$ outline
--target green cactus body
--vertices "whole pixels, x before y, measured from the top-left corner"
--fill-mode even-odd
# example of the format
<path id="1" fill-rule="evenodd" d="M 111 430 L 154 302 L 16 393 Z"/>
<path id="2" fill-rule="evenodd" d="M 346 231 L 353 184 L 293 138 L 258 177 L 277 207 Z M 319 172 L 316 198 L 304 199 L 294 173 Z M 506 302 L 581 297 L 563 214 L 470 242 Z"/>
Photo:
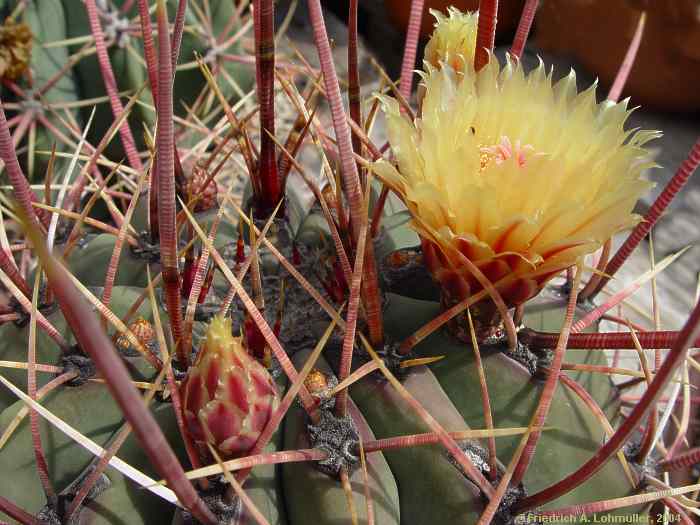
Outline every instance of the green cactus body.
<path id="1" fill-rule="evenodd" d="M 561 479 L 563 473 L 572 472 L 593 454 L 604 440 L 605 436 L 599 422 L 586 406 L 571 392 L 558 385 L 546 423 L 553 428 L 543 432 L 530 468 L 524 479 L 525 488 L 530 492 L 538 491 Z M 445 333 L 437 333 L 424 340 L 415 350 L 418 356 L 446 356 L 443 360 L 429 366 L 442 387 L 470 428 L 485 428 L 478 377 L 471 348 L 457 341 Z M 482 353 L 495 427 L 519 427 L 528 425 L 540 396 L 542 382 L 532 377 L 526 368 L 502 353 L 486 353 Z M 550 509 L 572 504 L 630 495 L 631 489 L 620 463 L 616 460 L 611 462 L 586 483 L 550 504 Z M 391 295 L 385 319 L 387 329 L 398 338 L 407 336 L 406 327 L 419 326 L 432 319 L 439 313 L 439 304 Z M 544 321 L 543 325 L 532 324 L 526 315 L 525 323 L 538 329 L 560 330 L 563 317 L 563 308 L 560 302 L 558 306 L 534 315 L 532 321 Z M 602 408 L 608 406 L 613 398 L 612 383 L 605 377 L 596 377 L 594 387 L 586 386 Z M 516 436 L 497 439 L 498 458 L 505 463 L 509 461 L 518 445 L 520 438 Z M 605 358 L 600 352 L 568 351 L 566 361 L 601 364 Z M 638 511 L 632 508 L 619 511 L 624 515 Z"/>
<path id="2" fill-rule="evenodd" d="M 34 86 L 43 86 L 52 77 L 59 72 L 68 60 L 68 50 L 62 47 L 46 48 L 41 44 L 60 40 L 66 37 L 65 26 L 67 22 L 66 14 L 58 0 L 51 0 L 46 2 L 31 2 L 24 13 L 25 20 L 32 28 L 35 37 L 39 40 L 35 45 L 32 52 L 33 61 L 32 69 L 35 73 Z M 63 74 L 54 87 L 46 92 L 43 98 L 49 104 L 60 102 L 65 103 L 79 100 L 80 96 L 76 91 L 76 81 L 73 74 Z M 43 126 L 37 126 L 36 151 L 50 151 L 56 139 L 50 131 Z M 38 161 L 33 172 L 26 175 L 31 179 L 38 179 L 44 175 L 44 168 L 48 163 L 48 156 L 44 154 L 37 157 Z M 57 117 L 50 112 L 44 112 L 47 119 L 59 128 L 63 127 Z M 61 161 L 56 164 L 57 172 L 62 174 L 60 167 L 67 167 L 67 161 Z M 66 149 L 62 146 L 58 151 Z"/>
<path id="3" fill-rule="evenodd" d="M 20 326 L 12 323 L 5 323 L 0 328 L 0 361 L 27 362 L 29 325 Z M 61 350 L 58 345 L 37 326 L 36 363 L 60 365 Z M 110 309 L 121 319 L 140 295 L 143 289 L 124 286 L 115 286 L 110 303 Z M 129 357 L 130 363 L 139 380 L 153 379 L 154 375 L 153 367 L 141 357 Z M 26 392 L 27 386 L 27 373 L 25 369 L 2 369 L 2 375 Z M 67 336 L 67 344 L 73 344 L 66 322 L 59 311 L 53 311 L 47 318 L 61 335 Z M 16 401 L 16 397 L 10 391 L 3 387 L 0 391 L 0 410 L 3 410 Z M 151 319 L 150 305 L 146 302 L 136 310 L 135 315 Z M 37 388 L 51 380 L 52 374 L 37 372 Z M 165 319 L 165 315 L 161 308 L 161 314 Z"/>
<path id="4" fill-rule="evenodd" d="M 142 44 L 139 39 L 123 33 L 109 49 L 109 57 L 120 91 L 131 95 L 143 86 L 146 86 L 139 99 L 142 104 L 136 105 L 128 121 L 140 150 L 146 146 L 143 137 L 144 124 L 151 130 L 156 121 L 143 55 Z M 191 107 L 206 84 L 205 79 L 196 66 L 177 72 L 174 87 L 174 110 L 177 115 L 184 117 L 187 113 L 186 107 Z M 82 99 L 104 97 L 106 93 L 99 64 L 96 56 L 92 55 L 78 62 L 75 68 Z M 73 38 L 90 35 L 90 26 L 83 0 L 61 0 L 68 15 L 67 36 Z M 196 31 L 186 30 L 183 35 L 179 64 L 191 64 L 199 56 L 206 55 L 210 43 L 200 28 Z M 208 19 L 212 26 L 213 34 L 220 35 L 233 15 L 234 6 L 232 2 L 223 0 L 209 1 L 211 13 Z M 239 84 L 240 91 L 236 90 L 227 83 L 221 86 L 225 97 L 231 98 L 248 89 L 251 79 L 248 69 L 232 62 L 222 62 L 222 66 L 233 80 Z M 89 135 L 94 145 L 98 143 L 113 121 L 112 111 L 108 101 L 97 105 L 95 120 Z M 116 137 L 106 151 L 108 157 L 119 160 L 125 157 L 120 139 Z M 118 18 L 126 22 L 133 20 L 138 28 L 138 11 L 135 3 L 127 13 L 119 13 Z M 197 28 L 202 25 L 192 8 L 188 8 L 185 21 L 187 27 Z M 115 13 L 123 7 L 124 0 L 108 2 Z M 169 15 L 173 18 L 178 3 L 168 2 Z M 233 44 L 222 52 L 236 54 L 239 49 L 238 44 Z M 73 45 L 70 52 L 77 52 L 82 45 Z M 84 118 L 90 115 L 91 107 L 83 110 Z M 184 147 L 188 144 L 180 143 L 178 147 Z"/>
<path id="5" fill-rule="evenodd" d="M 173 95 L 174 99 L 174 110 L 176 114 L 182 116 L 186 115 L 186 106 L 191 107 L 206 83 L 198 68 L 194 67 L 177 72 Z M 237 83 L 236 87 L 227 82 L 220 85 L 222 92 L 226 98 L 237 97 L 249 89 L 252 79 L 250 68 L 231 62 L 221 62 L 217 65 L 222 66 L 233 82 Z M 193 33 L 186 30 L 183 37 L 180 53 L 179 65 L 192 63 L 198 55 L 205 58 L 210 49 L 210 43 L 202 33 Z M 209 13 L 208 20 L 214 35 L 221 35 L 234 15 L 235 3 L 224 0 L 214 0 L 209 2 Z M 187 12 L 185 25 L 197 28 L 201 27 L 201 21 L 195 14 L 194 10 L 190 8 Z M 221 52 L 233 54 L 240 52 L 240 45 L 236 43 Z M 176 3 L 168 2 L 168 6 L 171 19 L 174 18 Z"/>
<path id="6" fill-rule="evenodd" d="M 50 394 L 41 403 L 55 415 L 103 447 L 107 446 L 123 422 L 123 415 L 103 384 L 90 383 L 77 387 L 65 387 Z M 164 513 L 172 509 L 172 505 L 137 487 L 116 470 L 109 466 L 105 473 L 109 481 L 107 488 L 81 508 L 80 523 L 109 524 L 146 524 L 159 522 Z M 36 472 L 33 455 L 27 456 L 23 451 L 31 438 L 29 432 L 29 419 L 25 418 L 3 449 L 3 472 L 13 471 L 12 480 L 6 478 L 2 484 L 2 494 L 33 512 L 38 512 L 45 503 L 43 492 L 25 489 L 39 483 Z M 85 472 L 94 456 L 40 417 L 42 443 L 50 444 L 53 450 L 50 461 L 51 480 L 59 493 Z M 166 435 L 171 437 L 171 444 L 178 453 L 182 462 L 187 462 L 177 430 L 174 414 L 170 406 L 154 403 L 153 413 Z M 160 479 L 150 466 L 147 458 L 136 438 L 131 435 L 120 449 L 118 457 L 155 479 Z M 24 402 L 19 401 L 4 411 L 0 417 L 0 426 L 4 429 Z"/>
<path id="7" fill-rule="evenodd" d="M 86 286 L 103 286 L 106 272 L 113 253 L 115 242 L 115 236 L 106 234 L 100 234 L 89 240 L 85 245 L 74 248 L 67 261 L 72 273 Z M 147 274 L 145 261 L 139 258 L 133 254 L 128 243 L 124 242 L 115 278 L 115 286 L 136 286 L 145 287 L 147 283 Z"/>
<path id="8" fill-rule="evenodd" d="M 400 509 L 403 523 L 421 524 L 438 523 L 453 523 L 457 520 L 463 520 L 467 523 L 476 522 L 484 504 L 479 491 L 450 461 L 441 444 L 386 451 L 385 454 L 399 489 Z M 351 390 L 352 397 L 361 408 L 377 437 L 382 438 L 422 433 L 431 431 L 391 386 L 382 379 L 368 378 L 357 383 Z M 423 367 L 409 375 L 403 383 L 440 424 L 448 430 L 464 430 L 466 425 L 428 369 Z"/>
<path id="9" fill-rule="evenodd" d="M 271 525 L 286 525 L 291 522 L 287 518 L 278 466 L 272 465 L 262 465 L 254 469 L 245 485 L 246 493 Z M 283 449 L 281 442 L 282 434 L 279 430 L 265 449 L 264 453 L 271 453 Z M 254 520 L 246 508 L 241 519 L 241 523 L 254 523 Z"/>
<path id="10" fill-rule="evenodd" d="M 138 39 L 123 35 L 120 40 L 109 48 L 109 56 L 119 92 L 125 92 L 130 96 L 148 81 L 145 66 L 142 60 L 142 46 Z M 93 54 L 76 63 L 75 70 L 79 85 L 81 98 L 89 99 L 105 97 L 106 91 L 97 56 Z M 70 39 L 90 35 L 90 26 L 84 2 L 80 0 L 62 0 L 65 10 L 69 15 L 67 23 L 67 35 Z M 95 116 L 89 134 L 89 138 L 92 144 L 98 144 L 114 120 L 109 101 L 103 101 L 95 106 Z M 153 111 L 137 104 L 128 121 L 140 150 L 146 146 L 143 139 L 143 123 L 151 127 L 155 122 L 155 115 Z M 118 135 L 107 148 L 106 155 L 113 159 L 121 159 L 125 156 Z M 145 104 L 152 104 L 153 102 L 148 91 L 141 93 L 139 100 Z M 87 107 L 82 110 L 83 119 L 87 122 L 93 107 Z M 84 44 L 80 44 L 69 47 L 72 53 L 78 52 Z M 129 18 L 137 17 L 137 10 L 132 8 Z M 123 1 L 114 4 L 119 8 Z"/>
<path id="11" fill-rule="evenodd" d="M 18 326 L 13 323 L 5 323 L 0 328 L 0 360 L 16 362 L 27 362 L 28 346 L 28 326 Z M 52 364 L 56 362 L 61 352 L 55 342 L 41 330 L 37 330 L 36 351 L 36 363 Z M 23 369 L 4 369 L 1 374 L 25 392 L 27 387 L 27 371 Z M 65 321 L 60 313 L 54 313 L 46 317 L 60 333 L 65 334 L 67 330 Z M 0 410 L 3 410 L 17 401 L 16 397 L 4 387 L 0 392 Z M 41 387 L 51 379 L 50 374 L 37 373 L 37 388 Z"/>
<path id="12" fill-rule="evenodd" d="M 58 74 L 68 61 L 69 53 L 67 47 L 45 47 L 45 44 L 65 40 L 67 35 L 66 26 L 68 17 L 60 0 L 47 0 L 38 2 L 29 2 L 21 14 L 20 20 L 28 25 L 33 35 L 30 66 L 32 73 L 32 86 L 23 79 L 19 84 L 29 94 L 42 87 L 51 79 Z M 64 125 L 54 112 L 42 109 L 42 104 L 72 103 L 81 99 L 76 78 L 71 70 L 61 76 L 52 87 L 42 94 L 41 99 L 27 102 L 27 111 L 35 110 L 40 111 L 47 120 L 59 129 L 64 129 Z M 66 147 L 46 128 L 40 124 L 35 127 L 34 149 L 36 153 L 33 166 L 30 166 L 27 156 L 23 155 L 20 159 L 27 171 L 26 176 L 33 181 L 41 181 L 48 165 L 49 155 L 45 152 L 50 152 L 53 145 L 57 144 L 57 152 L 66 151 Z M 69 165 L 65 159 L 57 158 L 53 173 L 63 175 L 63 169 Z M 17 4 L 16 0 L 12 0 L 2 7 L 2 11 L 5 16 L 11 12 Z M 3 100 L 14 95 L 4 87 L 2 91 Z M 76 111 L 71 111 L 73 115 L 80 122 Z M 36 193 L 41 196 L 42 191 Z M 28 140 L 23 141 L 28 145 Z"/>
<path id="13" fill-rule="evenodd" d="M 348 516 L 347 498 L 341 485 L 334 479 L 307 463 L 291 463 L 282 466 L 282 478 L 285 500 L 291 524 L 302 523 L 342 523 Z M 368 489 L 374 506 L 375 522 L 390 525 L 400 523 L 399 514 L 397 483 L 382 453 L 367 454 Z M 285 419 L 284 428 L 284 448 L 288 450 L 309 448 L 309 443 L 305 427 L 308 420 L 300 406 L 293 406 Z M 350 476 L 354 505 L 358 515 L 359 523 L 367 523 L 367 509 L 365 501 L 363 475 L 361 470 L 357 468 Z M 349 407 L 350 413 L 357 425 L 363 441 L 375 439 L 375 435 L 357 407 L 352 403 Z M 295 356 L 295 363 L 300 369 L 311 353 L 303 350 Z M 316 364 L 316 368 L 326 374 L 332 374 L 331 369 L 321 357 Z"/>
<path id="14" fill-rule="evenodd" d="M 116 241 L 115 235 L 102 233 L 94 234 L 90 233 L 83 240 L 79 246 L 73 248 L 66 262 L 73 275 L 87 286 L 102 286 L 113 252 Z M 115 286 L 130 286 L 145 287 L 147 283 L 147 258 L 134 252 L 132 245 L 125 241 L 122 246 L 121 253 L 115 279 Z M 235 243 L 237 232 L 235 225 L 222 221 L 219 226 L 214 245 L 220 250 Z M 211 226 L 216 214 L 211 212 L 203 212 L 197 215 L 198 223 L 207 231 Z M 150 263 L 152 277 L 160 270 L 159 260 Z M 143 223 L 134 225 L 137 232 L 145 232 L 145 218 Z M 220 275 L 216 282 L 221 282 L 221 286 L 228 288 L 227 281 L 223 283 Z M 143 198 L 138 203 L 144 202 L 144 207 L 147 199 Z M 137 203 L 137 210 L 141 209 Z"/>

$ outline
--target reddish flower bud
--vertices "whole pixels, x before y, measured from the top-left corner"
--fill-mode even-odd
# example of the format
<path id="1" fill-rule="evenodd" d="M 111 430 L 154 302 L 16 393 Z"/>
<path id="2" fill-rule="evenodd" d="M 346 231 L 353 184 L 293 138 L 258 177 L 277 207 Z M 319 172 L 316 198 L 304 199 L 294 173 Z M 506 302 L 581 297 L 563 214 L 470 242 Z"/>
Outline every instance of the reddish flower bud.
<path id="1" fill-rule="evenodd" d="M 245 351 L 241 338 L 231 336 L 231 319 L 216 317 L 210 324 L 204 345 L 181 386 L 183 410 L 188 432 L 202 450 L 206 452 L 206 443 L 212 444 L 224 457 L 238 457 L 246 454 L 256 442 L 278 404 L 278 393 L 273 380 L 265 368 Z"/>
<path id="2" fill-rule="evenodd" d="M 209 210 L 217 206 L 218 186 L 217 182 L 213 180 L 208 181 L 209 175 L 205 169 L 198 165 L 194 166 L 191 177 L 188 179 L 187 190 L 190 198 L 196 198 L 195 211 L 200 212 Z"/>
<path id="3" fill-rule="evenodd" d="M 148 349 L 153 350 L 157 343 L 155 331 L 151 323 L 142 317 L 139 317 L 129 324 L 128 328 L 142 345 Z M 127 354 L 133 353 L 137 351 L 133 346 L 126 335 L 127 334 L 120 334 L 116 342 L 116 345 L 118 349 Z"/>

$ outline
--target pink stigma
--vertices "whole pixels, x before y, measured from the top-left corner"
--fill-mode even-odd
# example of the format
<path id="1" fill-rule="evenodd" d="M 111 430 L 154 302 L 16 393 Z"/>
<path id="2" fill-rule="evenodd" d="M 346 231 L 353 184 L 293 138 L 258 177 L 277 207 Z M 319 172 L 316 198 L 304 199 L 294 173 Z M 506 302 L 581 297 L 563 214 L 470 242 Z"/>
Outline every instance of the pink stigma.
<path id="1" fill-rule="evenodd" d="M 499 144 L 489 147 L 482 147 L 481 151 L 490 155 L 493 160 L 495 160 L 496 164 L 500 164 L 506 160 L 514 157 L 521 168 L 526 164 L 526 153 L 534 151 L 534 147 L 530 145 L 522 145 L 519 139 L 513 145 L 507 136 L 502 136 Z"/>

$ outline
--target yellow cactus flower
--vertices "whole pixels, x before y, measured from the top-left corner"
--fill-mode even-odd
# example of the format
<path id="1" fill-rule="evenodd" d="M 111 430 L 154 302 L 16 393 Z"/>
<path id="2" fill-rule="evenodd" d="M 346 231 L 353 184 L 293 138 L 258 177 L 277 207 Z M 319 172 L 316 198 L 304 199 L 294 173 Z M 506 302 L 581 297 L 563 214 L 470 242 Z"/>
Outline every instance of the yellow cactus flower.
<path id="1" fill-rule="evenodd" d="M 457 71 L 446 62 L 440 70 L 427 63 L 422 84 L 425 91 L 421 115 L 413 121 L 400 112 L 396 100 L 382 97 L 389 137 L 397 165 L 384 160 L 374 163 L 374 171 L 402 198 L 412 214 L 413 226 L 421 238 L 425 262 L 434 278 L 442 285 L 443 299 L 453 304 L 483 289 L 464 263 L 465 258 L 474 263 L 501 293 L 508 307 L 518 305 L 536 295 L 547 281 L 586 254 L 592 253 L 614 234 L 640 220 L 632 211 L 636 201 L 652 185 L 642 178 L 642 172 L 652 165 L 643 144 L 659 134 L 653 131 L 625 131 L 624 124 L 629 114 L 626 103 L 596 102 L 594 86 L 578 94 L 574 71 L 554 85 L 542 64 L 528 75 L 518 63 L 511 60 L 502 68 L 494 56 L 489 64 L 476 74 L 470 66 Z"/>
<path id="2" fill-rule="evenodd" d="M 472 64 L 474 59 L 478 22 L 478 12 L 463 13 L 451 6 L 446 17 L 442 12 L 435 10 L 429 11 L 436 19 L 435 29 L 425 49 L 424 60 L 438 69 L 442 63 L 448 63 L 455 71 L 461 71 L 464 64 Z"/>

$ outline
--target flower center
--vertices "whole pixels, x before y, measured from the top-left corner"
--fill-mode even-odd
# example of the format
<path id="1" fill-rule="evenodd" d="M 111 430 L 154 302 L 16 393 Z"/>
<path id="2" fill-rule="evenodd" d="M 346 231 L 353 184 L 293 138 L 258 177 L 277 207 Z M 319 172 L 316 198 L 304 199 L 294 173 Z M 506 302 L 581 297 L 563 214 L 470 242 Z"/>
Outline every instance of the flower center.
<path id="1" fill-rule="evenodd" d="M 480 170 L 482 173 L 492 161 L 498 165 L 512 157 L 516 159 L 519 167 L 525 166 L 527 154 L 534 152 L 534 147 L 528 144 L 522 146 L 519 139 L 513 144 L 507 136 L 502 136 L 498 144 L 491 146 L 479 145 L 480 157 Z"/>

